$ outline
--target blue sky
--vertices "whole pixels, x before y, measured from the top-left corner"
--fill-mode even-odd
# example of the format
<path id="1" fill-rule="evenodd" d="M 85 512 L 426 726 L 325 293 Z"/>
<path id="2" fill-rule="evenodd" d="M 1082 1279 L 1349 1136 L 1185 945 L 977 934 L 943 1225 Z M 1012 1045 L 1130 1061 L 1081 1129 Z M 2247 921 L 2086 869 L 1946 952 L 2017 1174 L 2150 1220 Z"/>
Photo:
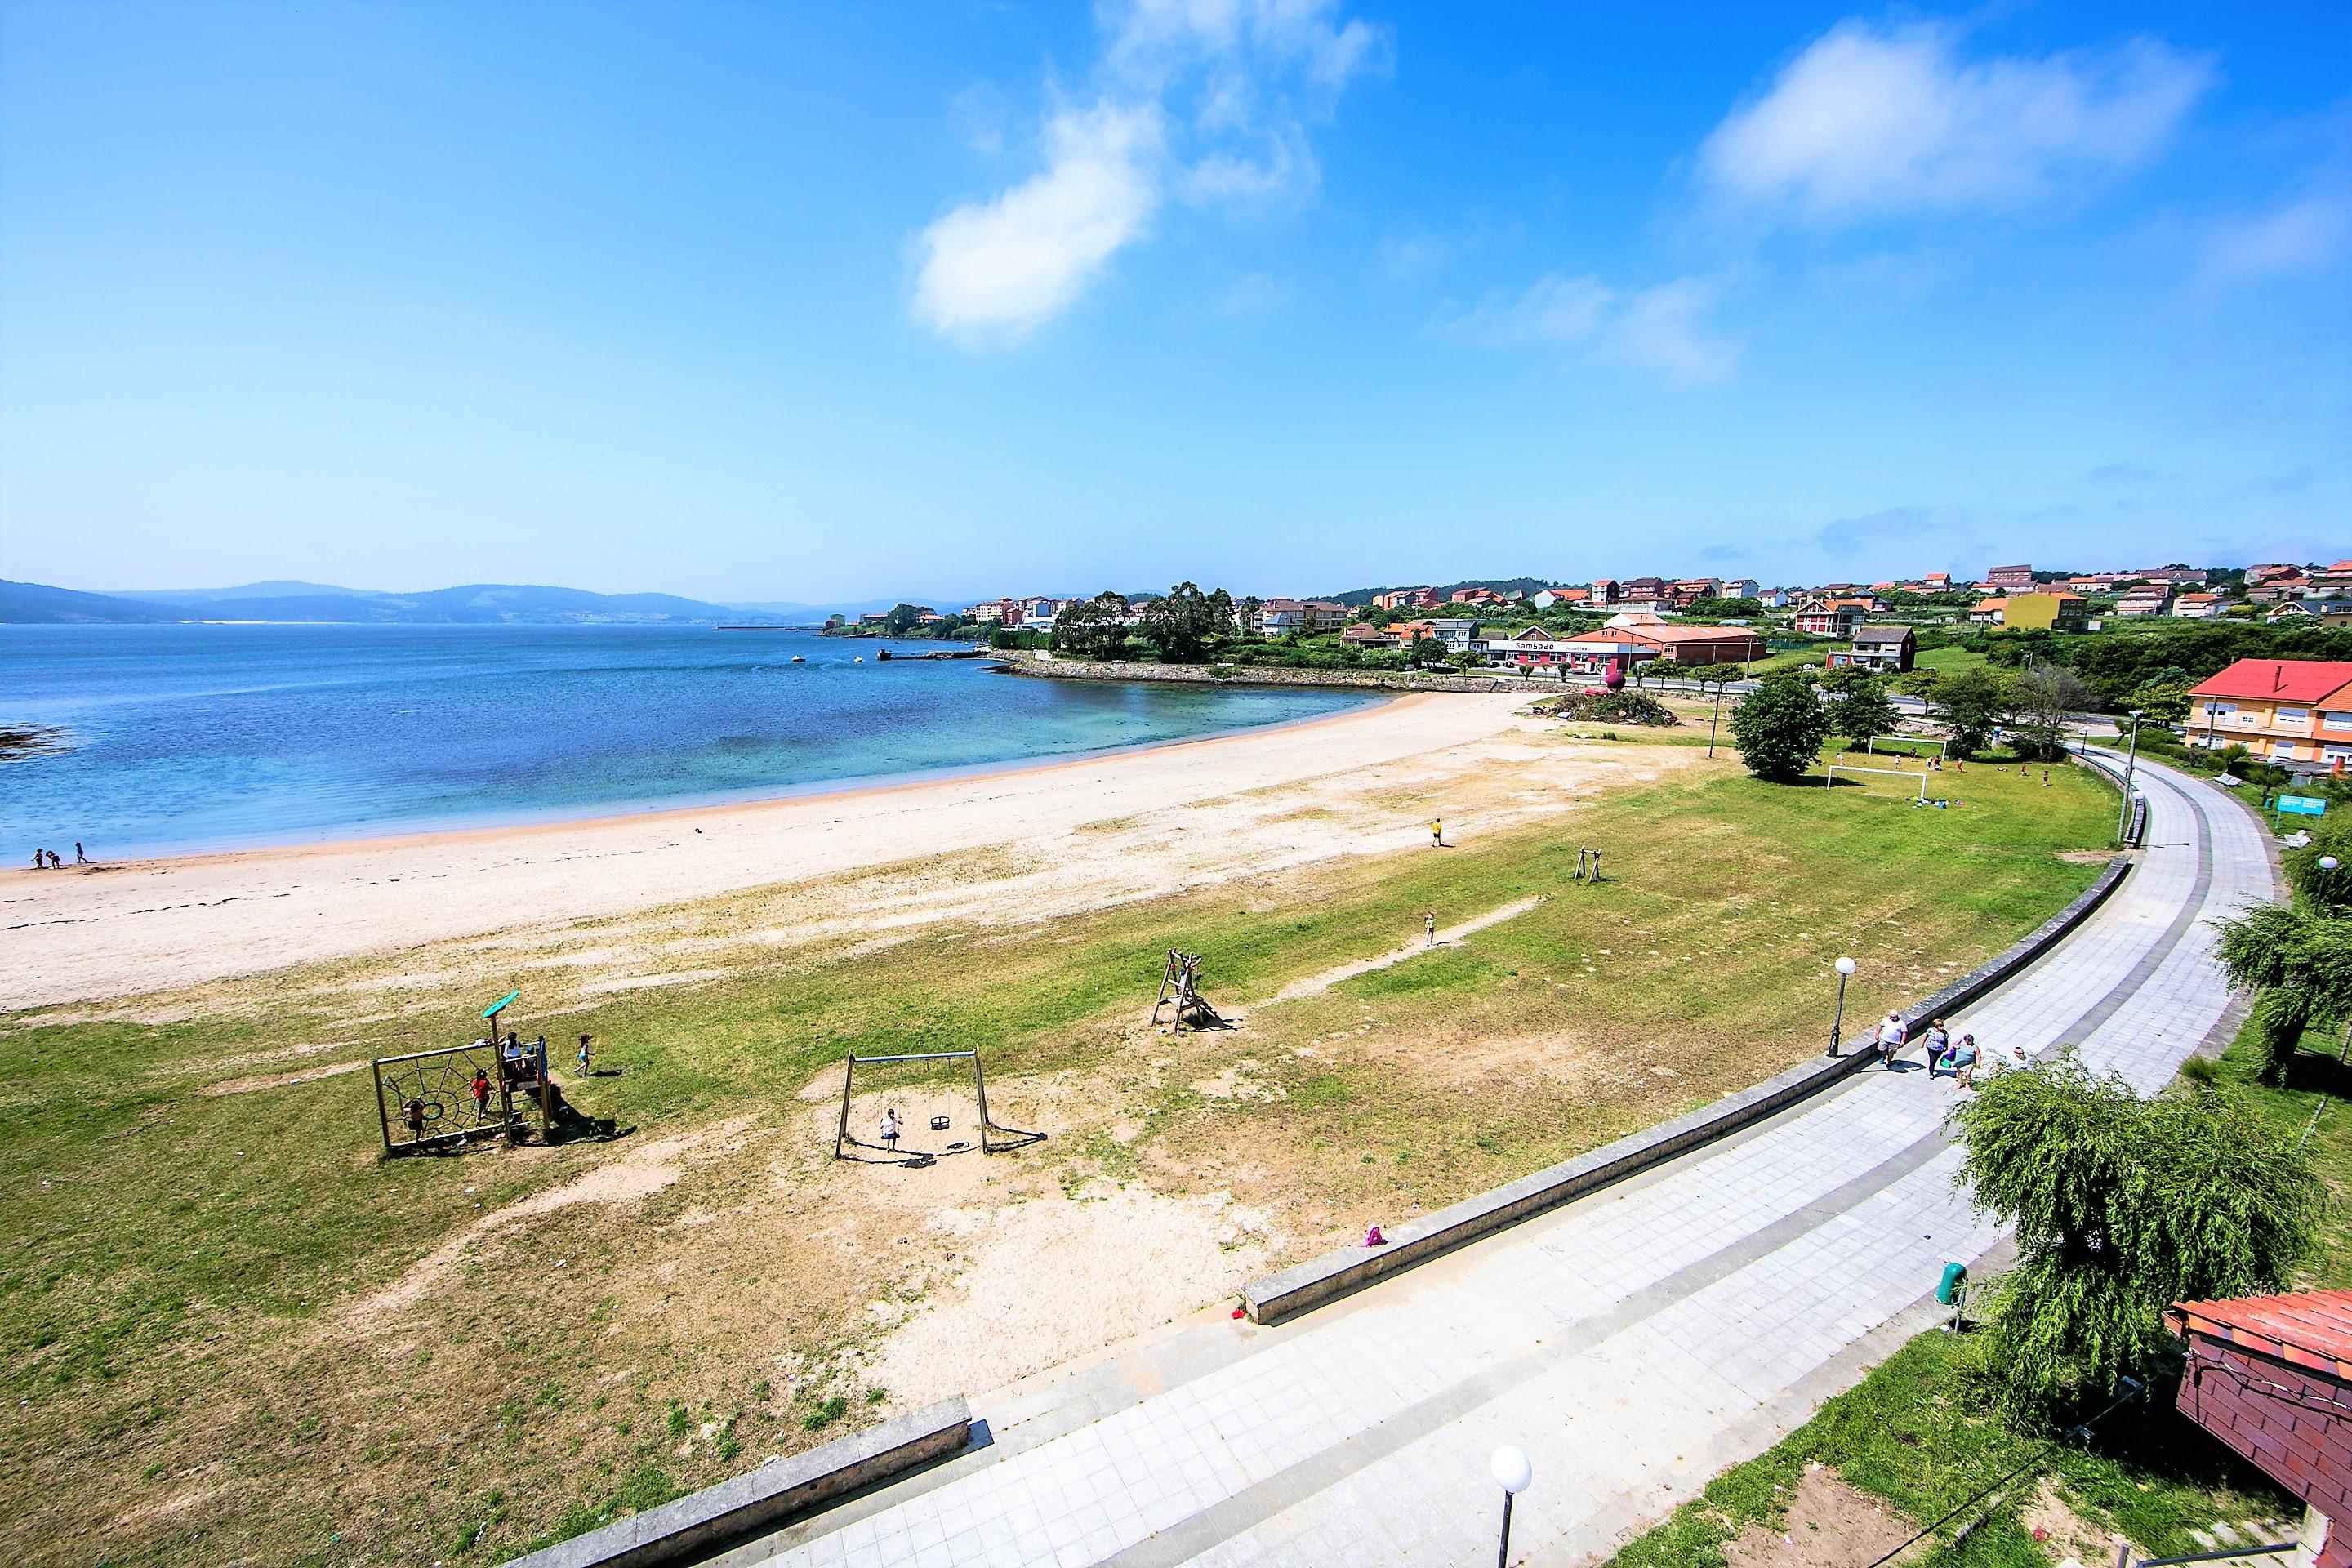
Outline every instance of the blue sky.
<path id="1" fill-rule="evenodd" d="M 1086 5 L 0 5 L 0 575 L 102 589 L 206 585 L 281 575 L 394 589 L 486 579 L 804 601 L 1216 583 L 1263 594 L 1497 574 L 1708 573 L 1791 582 L 2031 562 L 2064 566 L 2352 555 L 2352 23 L 2344 6 L 1509 7 L 1223 0 Z"/>

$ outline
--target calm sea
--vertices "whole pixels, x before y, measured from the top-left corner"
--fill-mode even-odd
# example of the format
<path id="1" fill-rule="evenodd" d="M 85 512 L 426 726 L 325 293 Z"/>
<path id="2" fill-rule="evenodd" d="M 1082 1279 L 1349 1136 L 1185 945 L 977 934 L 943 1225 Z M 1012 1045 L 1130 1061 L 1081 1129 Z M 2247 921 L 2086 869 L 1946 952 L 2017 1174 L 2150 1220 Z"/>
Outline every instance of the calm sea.
<path id="1" fill-rule="evenodd" d="M 1312 689 L 1210 689 L 1032 680 L 990 674 L 982 661 L 876 661 L 880 643 L 793 633 L 626 627 L 0 626 L 0 721 L 60 727 L 68 749 L 0 764 L 0 853 L 26 865 L 36 845 L 70 853 L 77 838 L 98 858 L 574 816 L 790 794 L 830 785 L 1061 757 L 1312 718 L 1371 700 L 1368 694 Z M 889 644 L 895 654 L 925 651 L 937 644 Z"/>

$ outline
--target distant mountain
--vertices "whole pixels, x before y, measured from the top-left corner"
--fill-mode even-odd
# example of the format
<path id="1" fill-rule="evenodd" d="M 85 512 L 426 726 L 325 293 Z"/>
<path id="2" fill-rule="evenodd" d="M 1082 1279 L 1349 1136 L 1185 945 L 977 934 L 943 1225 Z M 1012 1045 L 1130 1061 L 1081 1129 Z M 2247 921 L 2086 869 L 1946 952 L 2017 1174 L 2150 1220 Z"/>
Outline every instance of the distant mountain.
<path id="1" fill-rule="evenodd" d="M 413 594 L 366 593 L 313 584 L 258 584 L 243 590 L 196 590 L 198 596 L 172 599 L 152 594 L 139 598 L 88 594 L 36 584 L 0 583 L 0 622 L 58 623 L 72 621 L 146 622 L 202 620 L 287 623 L 440 625 L 685 624 L 780 620 L 785 617 L 662 594 L 605 595 L 559 587 L 504 584 L 473 584 Z"/>
<path id="2" fill-rule="evenodd" d="M 1321 596 L 1333 602 L 1353 606 L 1369 605 L 1375 595 L 1429 585 L 1443 596 L 1460 589 L 1475 586 L 1485 586 L 1502 592 L 1516 590 L 1528 596 L 1554 584 L 1539 577 L 1469 579 L 1457 583 L 1440 584 L 1412 584 L 1357 589 Z"/>
<path id="3" fill-rule="evenodd" d="M 184 605 L 272 598 L 308 597 L 381 597 L 377 592 L 289 580 L 253 583 L 234 587 L 205 589 L 111 591 L 110 597 Z"/>
<path id="4" fill-rule="evenodd" d="M 45 585 L 0 580 L 0 624 L 157 623 L 179 619 L 176 615 L 120 597 L 69 590 Z"/>
<path id="5" fill-rule="evenodd" d="M 818 604 L 793 602 L 736 602 L 730 608 L 773 616 L 798 624 L 816 624 L 835 614 L 851 619 L 867 613 L 887 611 L 902 601 L 942 611 L 961 609 L 975 602 L 975 596 L 950 597 L 904 595 L 898 597 Z"/>

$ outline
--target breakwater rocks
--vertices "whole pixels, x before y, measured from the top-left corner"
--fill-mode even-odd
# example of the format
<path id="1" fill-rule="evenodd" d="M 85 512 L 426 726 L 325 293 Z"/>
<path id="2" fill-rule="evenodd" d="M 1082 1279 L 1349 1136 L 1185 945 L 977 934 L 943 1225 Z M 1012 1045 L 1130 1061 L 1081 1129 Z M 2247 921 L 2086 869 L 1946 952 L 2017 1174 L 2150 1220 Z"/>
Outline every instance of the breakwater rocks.
<path id="1" fill-rule="evenodd" d="M 1427 674 L 1353 670 L 1308 669 L 1248 665 L 1167 665 L 1134 662 L 1105 662 L 1039 658 L 1013 653 L 992 668 L 999 672 L 1044 679 L 1126 681 L 1159 681 L 1198 684 L 1346 688 L 1400 691 L 1508 692 L 1539 695 L 1559 689 L 1555 682 L 1517 677 L 1469 674 Z"/>

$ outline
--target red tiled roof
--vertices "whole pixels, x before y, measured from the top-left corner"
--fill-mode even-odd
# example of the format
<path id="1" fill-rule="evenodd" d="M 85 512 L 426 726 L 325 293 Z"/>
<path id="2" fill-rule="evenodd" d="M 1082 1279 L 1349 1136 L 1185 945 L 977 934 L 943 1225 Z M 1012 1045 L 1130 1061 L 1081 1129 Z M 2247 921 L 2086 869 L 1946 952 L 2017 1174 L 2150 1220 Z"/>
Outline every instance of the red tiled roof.
<path id="1" fill-rule="evenodd" d="M 2352 1290 L 2334 1290 L 2177 1303 L 2166 1314 L 2177 1331 L 2215 1338 L 2352 1382 Z"/>
<path id="2" fill-rule="evenodd" d="M 2352 684 L 2352 663 L 2309 660 L 2242 659 L 2194 688 L 2191 695 L 2239 699 L 2272 699 L 2300 702 L 2318 701 Z"/>

